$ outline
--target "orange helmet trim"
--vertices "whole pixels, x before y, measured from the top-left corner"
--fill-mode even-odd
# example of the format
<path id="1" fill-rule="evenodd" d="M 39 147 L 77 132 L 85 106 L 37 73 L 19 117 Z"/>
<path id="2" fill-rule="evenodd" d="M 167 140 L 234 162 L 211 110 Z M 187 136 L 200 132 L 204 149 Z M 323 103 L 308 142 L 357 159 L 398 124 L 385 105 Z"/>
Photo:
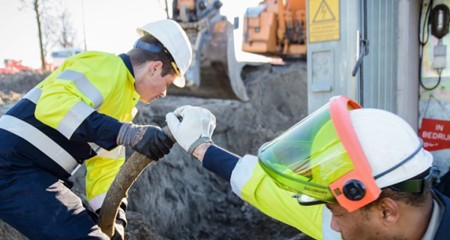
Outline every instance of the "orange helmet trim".
<path id="1" fill-rule="evenodd" d="M 354 165 L 354 169 L 329 185 L 330 189 L 340 205 L 345 208 L 350 212 L 358 209 L 377 199 L 381 192 L 372 175 L 372 171 L 352 124 L 350 116 L 349 109 L 353 109 L 362 108 L 359 104 L 344 96 L 340 96 L 333 98 L 330 102 L 330 112 L 331 118 L 340 139 Z"/>

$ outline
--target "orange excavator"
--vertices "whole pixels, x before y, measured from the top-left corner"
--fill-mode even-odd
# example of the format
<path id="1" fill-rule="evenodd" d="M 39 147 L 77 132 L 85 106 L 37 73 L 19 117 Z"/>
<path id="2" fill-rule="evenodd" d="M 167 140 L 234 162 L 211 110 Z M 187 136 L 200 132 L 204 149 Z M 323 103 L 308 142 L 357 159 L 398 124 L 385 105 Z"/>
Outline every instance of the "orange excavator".
<path id="1" fill-rule="evenodd" d="M 284 58 L 292 58 L 306 56 L 306 5 L 305 0 L 263 0 L 258 6 L 247 8 L 244 17 L 243 39 L 242 50 L 246 52 L 255 53 L 270 56 L 278 56 Z"/>

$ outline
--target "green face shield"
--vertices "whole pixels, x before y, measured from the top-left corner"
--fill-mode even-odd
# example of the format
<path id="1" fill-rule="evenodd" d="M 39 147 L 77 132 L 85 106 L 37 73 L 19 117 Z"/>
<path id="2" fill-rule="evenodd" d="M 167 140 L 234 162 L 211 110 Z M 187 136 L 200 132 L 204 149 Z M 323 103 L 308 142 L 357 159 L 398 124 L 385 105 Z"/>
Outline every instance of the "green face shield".
<path id="1" fill-rule="evenodd" d="M 318 202 L 326 202 L 333 203 L 337 201 L 343 206 L 350 197 L 352 204 L 356 201 L 366 201 L 366 188 L 376 186 L 375 193 L 379 192 L 364 156 L 357 156 L 356 160 L 351 156 L 363 154 L 353 145 L 349 155 L 348 146 L 357 143 L 357 139 L 347 140 L 357 136 L 345 133 L 351 129 L 351 122 L 345 123 L 350 125 L 341 129 L 335 127 L 341 125 L 342 115 L 350 121 L 348 111 L 361 106 L 345 97 L 338 97 L 301 121 L 267 144 L 261 147 L 258 153 L 259 163 L 269 176 L 273 178 L 279 186 L 290 191 L 313 198 Z M 357 190 L 362 187 L 364 192 Z M 348 183 L 350 187 L 345 187 Z M 359 176 L 368 175 L 369 177 Z"/>

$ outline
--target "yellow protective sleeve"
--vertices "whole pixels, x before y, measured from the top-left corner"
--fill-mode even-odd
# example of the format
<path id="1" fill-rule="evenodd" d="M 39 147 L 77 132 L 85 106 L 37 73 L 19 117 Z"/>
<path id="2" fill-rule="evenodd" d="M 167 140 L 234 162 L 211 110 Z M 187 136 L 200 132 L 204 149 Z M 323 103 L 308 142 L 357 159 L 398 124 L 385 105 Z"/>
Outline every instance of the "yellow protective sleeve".
<path id="1" fill-rule="evenodd" d="M 125 158 L 112 159 L 104 158 L 96 156 L 90 159 L 85 162 L 87 172 L 85 180 L 86 182 L 86 196 L 88 201 L 89 201 L 98 196 L 104 194 L 106 194 L 114 179 L 120 170 L 121 166 L 125 163 Z"/>
<path id="2" fill-rule="evenodd" d="M 324 239 L 322 232 L 322 211 L 325 205 L 301 206 L 293 196 L 294 194 L 279 187 L 275 183 L 264 171 L 259 164 L 256 164 L 251 178 L 244 186 L 241 190 L 241 197 L 255 207 L 267 215 L 291 226 L 299 230 L 305 234 L 315 239 Z"/>
<path id="3" fill-rule="evenodd" d="M 92 101 L 81 93 L 75 85 L 73 81 L 53 79 L 50 84 L 46 84 L 41 87 L 42 91 L 42 94 L 36 106 L 35 117 L 40 121 L 51 127 L 56 129 L 59 124 L 67 114 L 78 102 L 83 101 L 89 106 L 93 107 Z"/>
<path id="4" fill-rule="evenodd" d="M 134 87 L 134 79 L 123 63 L 122 59 L 114 55 L 97 52 L 85 52 L 68 58 L 60 67 L 37 86 L 43 91 L 37 105 L 35 114 L 37 119 L 49 126 L 56 128 L 67 114 L 78 102 L 82 101 L 91 107 L 94 107 L 93 99 L 90 99 L 80 91 L 73 80 L 63 79 L 59 79 L 60 74 L 68 70 L 82 74 L 89 82 L 101 95 L 103 99 L 103 103 L 97 111 L 122 121 L 130 121 L 132 118 L 131 111 L 138 101 L 140 97 Z"/>

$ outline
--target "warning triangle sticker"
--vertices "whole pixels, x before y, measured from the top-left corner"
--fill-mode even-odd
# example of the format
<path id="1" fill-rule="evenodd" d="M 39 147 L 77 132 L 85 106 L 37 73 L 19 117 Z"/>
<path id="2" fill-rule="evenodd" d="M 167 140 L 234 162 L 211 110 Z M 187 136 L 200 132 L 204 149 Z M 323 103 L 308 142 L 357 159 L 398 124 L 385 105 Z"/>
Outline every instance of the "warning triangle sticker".
<path id="1" fill-rule="evenodd" d="M 313 21 L 313 23 L 315 23 L 331 21 L 335 20 L 335 17 L 327 3 L 326 0 L 322 0 L 320 5 L 317 11 L 314 16 Z"/>

